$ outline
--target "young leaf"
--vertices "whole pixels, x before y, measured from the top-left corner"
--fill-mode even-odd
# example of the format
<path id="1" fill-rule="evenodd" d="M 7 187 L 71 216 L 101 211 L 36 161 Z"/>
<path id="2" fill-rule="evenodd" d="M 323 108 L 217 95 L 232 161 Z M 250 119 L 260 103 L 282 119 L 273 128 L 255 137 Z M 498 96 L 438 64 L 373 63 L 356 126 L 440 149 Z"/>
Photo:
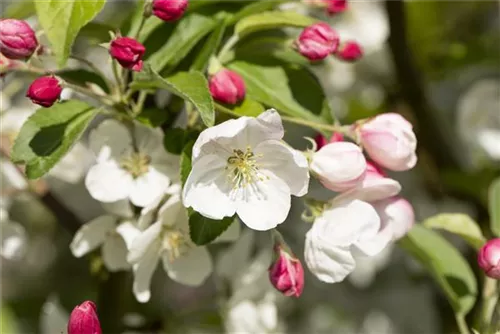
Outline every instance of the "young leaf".
<path id="1" fill-rule="evenodd" d="M 495 179 L 489 188 L 489 203 L 490 223 L 492 232 L 498 237 L 500 237 L 500 178 Z"/>
<path id="2" fill-rule="evenodd" d="M 231 25 L 236 23 L 244 18 L 249 16 L 267 11 L 272 9 L 278 6 L 282 3 L 288 2 L 288 0 L 276 0 L 272 1 L 260 1 L 252 3 L 246 6 L 236 13 L 234 15 L 231 19 L 229 23 Z"/>
<path id="3" fill-rule="evenodd" d="M 270 11 L 249 16 L 244 18 L 237 23 L 235 27 L 235 32 L 240 38 L 244 36 L 257 31 L 285 27 L 305 27 L 315 23 L 317 20 L 311 17 L 290 11 L 286 12 L 278 11 Z"/>
<path id="4" fill-rule="evenodd" d="M 463 214 L 452 214 L 444 213 L 436 215 L 425 220 L 422 224 L 428 228 L 437 229 L 442 229 L 460 236 L 472 246 L 476 249 L 478 249 L 485 243 L 485 239 L 481 231 L 476 222 L 467 215 Z"/>
<path id="5" fill-rule="evenodd" d="M 101 10 L 104 6 L 106 0 L 74 0 L 70 1 L 52 0 L 46 0 L 42 1 L 35 1 L 35 7 L 39 21 L 46 35 L 52 46 L 52 49 L 56 56 L 59 67 L 63 67 L 68 59 L 72 45 L 80 29 L 93 19 Z"/>
<path id="6" fill-rule="evenodd" d="M 216 27 L 197 56 L 190 68 L 191 70 L 195 70 L 199 71 L 204 72 L 208 66 L 209 60 L 214 53 L 217 49 L 221 42 L 226 28 L 227 20 L 225 15 L 221 15 L 223 16 L 217 21 Z"/>
<path id="7" fill-rule="evenodd" d="M 444 291 L 452 307 L 457 314 L 462 316 L 467 314 L 474 305 L 478 293 L 476 280 L 470 266 L 457 249 L 436 232 L 417 224 L 412 229 L 405 238 L 401 239 L 400 244 L 403 248 L 416 258 L 432 275 Z"/>
<path id="8" fill-rule="evenodd" d="M 56 104 L 49 108 L 43 108 L 39 109 L 25 122 L 20 131 L 14 145 L 12 153 L 12 160 L 16 163 L 26 163 L 26 175 L 31 179 L 39 178 L 48 172 L 70 149 L 79 138 L 98 111 L 91 106 L 83 102 L 75 100 L 70 101 Z"/>
<path id="9" fill-rule="evenodd" d="M 3 10 L 2 17 L 4 18 L 21 19 L 25 19 L 35 14 L 35 6 L 33 0 L 23 0 L 25 1 L 10 2 L 6 2 L 8 5 L 2 8 Z"/>
<path id="10" fill-rule="evenodd" d="M 162 72 L 166 68 L 167 71 L 175 67 L 204 36 L 209 33 L 215 28 L 216 20 L 196 13 L 194 13 L 187 16 L 181 20 L 168 40 L 162 48 L 161 48 L 152 55 L 148 59 L 153 69 L 158 72 Z"/>
<path id="11" fill-rule="evenodd" d="M 197 212 L 191 211 L 189 218 L 189 223 L 190 237 L 193 242 L 198 245 L 205 245 L 213 241 L 225 231 L 227 230 L 230 225 L 235 221 L 234 217 L 227 217 L 221 220 L 216 220 L 207 218 L 203 216 Z"/>
<path id="12" fill-rule="evenodd" d="M 266 110 L 265 109 L 264 106 L 260 103 L 252 99 L 253 98 L 246 97 L 242 103 L 238 105 L 231 106 L 227 105 L 222 106 L 218 104 L 215 105 L 231 110 L 235 114 L 241 116 L 245 116 L 256 117 Z"/>
<path id="13" fill-rule="evenodd" d="M 213 126 L 215 118 L 214 113 L 214 107 L 213 100 L 208 89 L 208 82 L 203 74 L 195 71 L 191 72 L 180 72 L 170 77 L 163 78 L 157 73 L 146 63 L 143 70 L 137 74 L 134 81 L 131 85 L 135 89 L 156 88 L 160 88 L 165 89 L 187 100 L 193 104 L 200 114 L 202 120 L 208 127 Z"/>
<path id="14" fill-rule="evenodd" d="M 92 83 L 97 85 L 101 88 L 106 92 L 110 92 L 103 78 L 99 75 L 94 72 L 84 69 L 68 69 L 61 71 L 57 72 L 57 75 L 61 77 L 68 82 L 82 85 L 86 85 L 88 83 Z"/>

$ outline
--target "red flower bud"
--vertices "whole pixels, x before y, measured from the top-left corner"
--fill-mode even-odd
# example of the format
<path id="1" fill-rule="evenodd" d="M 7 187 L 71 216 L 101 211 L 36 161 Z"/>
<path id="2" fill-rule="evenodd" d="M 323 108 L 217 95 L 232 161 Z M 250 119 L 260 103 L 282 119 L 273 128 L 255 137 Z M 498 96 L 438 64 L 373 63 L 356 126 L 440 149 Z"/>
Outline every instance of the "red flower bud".
<path id="1" fill-rule="evenodd" d="M 314 138 L 317 146 L 317 150 L 321 149 L 321 148 L 329 143 L 339 142 L 344 141 L 344 135 L 343 137 L 342 133 L 336 132 L 335 131 L 328 142 L 327 140 L 323 135 L 319 134 Z"/>
<path id="2" fill-rule="evenodd" d="M 61 86 L 58 79 L 52 76 L 46 76 L 38 78 L 32 82 L 28 89 L 26 96 L 31 99 L 33 103 L 40 105 L 44 107 L 49 107 L 53 105 L 60 97 L 62 90 Z"/>
<path id="3" fill-rule="evenodd" d="M 162 20 L 168 22 L 177 20 L 182 17 L 187 8 L 188 4 L 188 0 L 154 0 L 152 10 L 153 8 L 153 14 Z"/>
<path id="4" fill-rule="evenodd" d="M 348 6 L 347 0 L 325 0 L 325 1 L 327 5 L 327 13 L 331 15 L 337 14 L 342 12 L 346 10 Z"/>
<path id="5" fill-rule="evenodd" d="M 142 58 L 145 52 L 145 47 L 135 39 L 127 37 L 119 37 L 114 40 L 111 43 L 109 52 L 112 57 L 117 60 L 119 64 L 125 68 L 133 70 L 138 72 L 142 70 L 143 64 Z"/>
<path id="6" fill-rule="evenodd" d="M 302 293 L 304 285 L 304 271 L 301 262 L 295 257 L 286 252 L 280 245 L 275 245 L 275 252 L 277 256 L 277 260 L 273 263 L 269 269 L 269 277 L 271 282 L 275 288 L 286 296 L 292 296 L 299 297 Z"/>
<path id="7" fill-rule="evenodd" d="M 360 45 L 354 41 L 347 41 L 337 50 L 336 55 L 339 59 L 350 62 L 353 62 L 359 59 L 363 56 L 363 51 Z"/>
<path id="8" fill-rule="evenodd" d="M 37 39 L 33 30 L 25 21 L 13 19 L 2 19 L 0 22 L 0 52 L 6 57 L 12 59 L 22 59 L 30 57 L 36 49 L 38 45 Z"/>
<path id="9" fill-rule="evenodd" d="M 209 81 L 209 89 L 211 94 L 214 99 L 223 103 L 230 104 L 236 104 L 244 99 L 245 97 L 246 90 L 244 81 L 238 73 L 226 69 L 222 69 L 211 77 Z"/>
<path id="10" fill-rule="evenodd" d="M 97 314 L 96 309 L 96 305 L 91 301 L 86 301 L 81 304 L 75 307 L 72 312 L 69 319 L 68 326 L 67 330 L 68 334 L 102 334 L 100 323 Z"/>
<path id="11" fill-rule="evenodd" d="M 478 263 L 481 268 L 485 273 L 489 277 L 500 280 L 500 238 L 494 238 L 496 239 L 489 240 L 480 250 L 478 254 Z"/>
<path id="12" fill-rule="evenodd" d="M 298 52 L 310 60 L 313 61 L 321 60 L 325 58 L 330 54 L 336 52 L 339 42 L 339 38 L 337 33 L 327 24 L 323 22 L 320 22 L 307 27 L 303 30 L 296 42 Z"/>

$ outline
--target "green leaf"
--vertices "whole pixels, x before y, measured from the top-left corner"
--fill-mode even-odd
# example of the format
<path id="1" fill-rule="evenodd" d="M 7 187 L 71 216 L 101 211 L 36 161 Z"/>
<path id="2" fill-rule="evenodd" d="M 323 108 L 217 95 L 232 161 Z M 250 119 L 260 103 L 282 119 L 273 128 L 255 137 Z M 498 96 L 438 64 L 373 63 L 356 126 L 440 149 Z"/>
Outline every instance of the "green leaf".
<path id="1" fill-rule="evenodd" d="M 279 11 L 269 11 L 245 17 L 235 25 L 235 32 L 240 38 L 244 36 L 257 31 L 285 27 L 306 27 L 318 21 L 314 18 L 290 11 L 285 12 Z"/>
<path id="2" fill-rule="evenodd" d="M 26 163 L 26 175 L 31 179 L 39 178 L 45 174 L 70 150 L 73 145 L 80 137 L 97 112 L 93 107 L 83 102 L 75 100 L 71 100 L 63 103 L 59 103 L 49 108 L 42 108 L 37 110 L 23 125 L 16 139 L 12 153 L 12 160 L 16 163 Z"/>
<path id="3" fill-rule="evenodd" d="M 240 116 L 245 116 L 256 117 L 266 110 L 265 109 L 264 106 L 260 103 L 252 99 L 253 98 L 246 97 L 242 103 L 238 105 L 230 106 L 232 105 L 224 105 L 223 108 L 229 109 L 234 113 Z"/>
<path id="4" fill-rule="evenodd" d="M 231 25 L 236 23 L 246 17 L 273 9 L 282 3 L 288 2 L 288 0 L 276 0 L 272 1 L 260 1 L 252 3 L 246 6 L 238 12 L 233 16 L 229 23 Z"/>
<path id="5" fill-rule="evenodd" d="M 276 108 L 280 112 L 287 114 L 291 116 L 318 122 L 324 122 L 317 114 L 320 114 L 323 108 L 324 97 L 321 88 L 315 79 L 306 70 L 294 68 L 285 65 L 269 66 L 260 65 L 241 61 L 237 61 L 228 65 L 229 68 L 236 71 L 244 78 L 248 94 L 248 96 L 265 105 Z"/>
<path id="6" fill-rule="evenodd" d="M 57 75 L 61 77 L 68 82 L 80 85 L 84 85 L 84 86 L 88 83 L 92 83 L 97 85 L 103 89 L 104 91 L 109 93 L 109 90 L 103 78 L 97 74 L 88 70 L 82 69 L 71 69 L 69 70 L 65 70 L 57 72 Z"/>
<path id="7" fill-rule="evenodd" d="M 425 220 L 422 224 L 428 228 L 437 229 L 442 229 L 460 236 L 472 246 L 476 249 L 478 249 L 485 243 L 485 239 L 480 229 L 475 221 L 465 214 L 444 213 L 436 215 Z"/>
<path id="8" fill-rule="evenodd" d="M 227 23 L 226 20 L 227 20 L 224 14 L 217 22 L 216 27 L 197 56 L 190 68 L 191 70 L 195 70 L 203 72 L 205 71 L 208 65 L 210 59 L 214 54 L 221 42 L 225 32 Z"/>
<path id="9" fill-rule="evenodd" d="M 157 108 L 146 108 L 138 115 L 136 119 L 140 122 L 145 125 L 153 128 L 161 126 L 161 125 L 167 121 L 168 117 L 168 111 Z"/>
<path id="10" fill-rule="evenodd" d="M 489 204 L 490 224 L 492 232 L 498 237 L 500 237 L 500 178 L 495 179 L 489 188 Z"/>
<path id="11" fill-rule="evenodd" d="M 112 26 L 106 24 L 95 22 L 90 22 L 82 28 L 78 36 L 81 36 L 87 38 L 88 42 L 94 45 L 109 42 L 110 38 L 110 34 L 109 33 L 117 30 Z"/>
<path id="12" fill-rule="evenodd" d="M 191 171 L 192 167 L 191 163 L 192 161 L 192 150 L 195 140 L 188 142 L 184 147 L 181 154 L 180 161 L 180 174 L 183 187 Z"/>
<path id="13" fill-rule="evenodd" d="M 196 13 L 194 13 L 187 16 L 181 20 L 164 46 L 157 51 L 152 55 L 148 59 L 153 69 L 158 72 L 162 72 L 164 70 L 169 71 L 175 67 L 203 37 L 214 29 L 216 24 L 216 20 Z"/>
<path id="14" fill-rule="evenodd" d="M 36 12 L 40 23 L 46 35 L 52 46 L 52 49 L 56 56 L 59 67 L 63 67 L 68 59 L 72 45 L 80 29 L 93 19 L 105 5 L 105 0 L 74 0 L 70 1 L 54 0 L 45 0 L 43 1 L 35 1 Z"/>
<path id="15" fill-rule="evenodd" d="M 189 223 L 190 237 L 193 242 L 198 245 L 205 245 L 213 241 L 225 231 L 233 223 L 235 219 L 232 217 L 227 217 L 221 220 L 216 220 L 208 218 L 203 216 L 197 212 L 192 211 L 189 217 Z"/>
<path id="16" fill-rule="evenodd" d="M 186 136 L 186 131 L 180 128 L 174 128 L 166 130 L 164 139 L 164 143 L 165 149 L 169 152 L 173 154 L 180 155 L 183 153 Z"/>
<path id="17" fill-rule="evenodd" d="M 34 1 L 30 0 L 23 0 L 19 1 L 16 1 L 10 4 L 5 8 L 2 14 L 3 19 L 4 18 L 21 19 L 25 19 L 35 14 L 35 8 Z"/>
<path id="18" fill-rule="evenodd" d="M 199 113 L 204 123 L 209 127 L 214 125 L 215 117 L 213 100 L 208 89 L 208 82 L 203 74 L 195 71 L 191 72 L 180 72 L 167 78 L 163 78 L 157 73 L 146 63 L 142 71 L 136 75 L 134 82 L 130 85 L 135 89 L 160 88 L 165 89 L 187 100 L 195 106 Z"/>
<path id="19" fill-rule="evenodd" d="M 476 280 L 472 270 L 467 262 L 456 248 L 435 231 L 426 228 L 420 225 L 415 225 L 405 238 L 400 240 L 400 245 L 420 262 L 431 274 L 444 291 L 452 307 L 457 314 L 462 315 L 466 315 L 474 305 L 478 293 Z"/>

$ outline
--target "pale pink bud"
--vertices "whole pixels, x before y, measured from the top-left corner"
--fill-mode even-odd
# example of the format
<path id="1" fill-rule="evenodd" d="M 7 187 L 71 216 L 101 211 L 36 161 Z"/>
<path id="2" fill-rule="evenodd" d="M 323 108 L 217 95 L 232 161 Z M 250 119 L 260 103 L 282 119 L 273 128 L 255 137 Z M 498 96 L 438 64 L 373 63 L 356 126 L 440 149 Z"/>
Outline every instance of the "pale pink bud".
<path id="1" fill-rule="evenodd" d="M 382 229 L 388 229 L 393 241 L 400 239 L 405 236 L 414 225 L 415 217 L 412 205 L 405 199 L 401 197 L 394 197 L 372 203 L 371 203 L 375 208 L 381 219 Z"/>
<path id="2" fill-rule="evenodd" d="M 339 142 L 344 140 L 344 136 L 341 134 L 343 133 L 335 132 L 331 137 L 329 141 L 322 135 L 320 134 L 316 135 L 314 139 L 316 143 L 317 149 L 318 150 L 329 143 Z"/>
<path id="3" fill-rule="evenodd" d="M 363 51 L 361 47 L 357 42 L 353 41 L 348 41 L 344 43 L 338 48 L 338 49 L 336 53 L 336 57 L 344 61 L 351 62 L 357 61 L 359 59 L 363 56 Z"/>
<path id="4" fill-rule="evenodd" d="M 362 144 L 368 154 L 377 164 L 394 171 L 403 171 L 408 170 L 414 167 L 417 161 L 416 150 L 417 140 L 410 123 L 400 115 L 395 113 L 388 113 L 379 115 L 358 127 Z"/>
<path id="5" fill-rule="evenodd" d="M 500 279 L 500 238 L 496 238 L 488 241 L 480 250 L 478 254 L 478 263 L 481 268 L 485 273 L 488 276 L 495 279 Z"/>
<path id="6" fill-rule="evenodd" d="M 38 42 L 33 30 L 25 21 L 13 19 L 2 19 L 0 22 L 0 52 L 6 57 L 12 59 L 23 59 L 31 56 L 38 46 Z"/>
<path id="7" fill-rule="evenodd" d="M 246 90 L 244 81 L 239 74 L 233 71 L 226 69 L 222 69 L 211 77 L 209 81 L 209 89 L 211 94 L 214 99 L 220 102 L 227 104 L 236 104 L 240 102 L 245 98 Z"/>
<path id="8" fill-rule="evenodd" d="M 327 23 L 321 22 L 309 26 L 304 29 L 295 43 L 296 46 L 300 54 L 312 61 L 322 60 L 332 53 L 336 52 L 339 42 L 339 36 Z"/>
<path id="9" fill-rule="evenodd" d="M 366 161 L 364 156 L 360 147 L 350 142 L 335 142 L 326 145 L 313 155 L 310 167 L 313 173 L 326 188 L 338 192 L 345 191 L 354 187 L 363 179 L 366 169 Z"/>
<path id="10" fill-rule="evenodd" d="M 53 105 L 60 97 L 62 90 L 59 80 L 53 76 L 46 76 L 35 79 L 29 87 L 26 96 L 34 103 L 44 107 L 49 107 Z"/>
<path id="11" fill-rule="evenodd" d="M 81 304 L 75 307 L 71 313 L 67 328 L 68 334 L 102 334 L 100 323 L 97 315 L 96 308 L 95 304 L 91 301 L 86 301 Z"/>
<path id="12" fill-rule="evenodd" d="M 331 15 L 337 14 L 343 12 L 347 9 L 348 5 L 348 4 L 347 0 L 325 0 L 325 1 L 327 5 L 327 13 Z"/>
<path id="13" fill-rule="evenodd" d="M 170 22 L 171 21 L 175 21 L 182 17 L 187 8 L 188 4 L 188 0 L 154 0 L 152 7 L 153 14 L 159 18 L 164 21 Z"/>
<path id="14" fill-rule="evenodd" d="M 304 273 L 302 265 L 299 259 L 285 251 L 281 246 L 277 245 L 275 248 L 275 252 L 277 256 L 276 260 L 269 269 L 269 277 L 272 284 L 275 288 L 286 296 L 292 296 L 299 297 L 303 291 L 304 283 Z"/>
<path id="15" fill-rule="evenodd" d="M 124 68 L 133 70 L 138 72 L 142 70 L 143 64 L 142 58 L 146 50 L 144 46 L 136 40 L 132 38 L 126 37 L 118 37 L 111 42 L 109 51 L 111 56 L 118 61 L 119 64 Z"/>

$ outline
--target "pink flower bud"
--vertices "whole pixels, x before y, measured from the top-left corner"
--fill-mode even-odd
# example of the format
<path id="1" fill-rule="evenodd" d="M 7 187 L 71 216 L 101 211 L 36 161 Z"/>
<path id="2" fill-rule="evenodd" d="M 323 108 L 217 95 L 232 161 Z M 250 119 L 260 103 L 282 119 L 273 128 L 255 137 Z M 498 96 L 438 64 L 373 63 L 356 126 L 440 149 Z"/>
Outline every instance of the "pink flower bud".
<path id="1" fill-rule="evenodd" d="M 117 60 L 120 65 L 127 69 L 130 69 L 138 72 L 142 70 L 143 64 L 142 58 L 145 52 L 145 47 L 135 39 L 127 37 L 119 37 L 114 40 L 111 43 L 109 52 L 112 57 Z"/>
<path id="2" fill-rule="evenodd" d="M 154 0 L 152 10 L 153 8 L 153 14 L 162 20 L 168 22 L 177 20 L 182 17 L 187 8 L 188 4 L 188 0 Z"/>
<path id="3" fill-rule="evenodd" d="M 331 15 L 337 14 L 343 12 L 347 9 L 348 5 L 347 0 L 325 0 L 325 1 L 327 5 L 327 13 Z"/>
<path id="4" fill-rule="evenodd" d="M 344 137 L 342 133 L 338 132 L 334 132 L 330 139 L 330 143 L 339 142 L 340 142 L 344 141 Z"/>
<path id="5" fill-rule="evenodd" d="M 392 240 L 395 241 L 400 239 L 405 236 L 414 225 L 415 217 L 412 205 L 405 199 L 401 197 L 394 197 L 372 203 L 371 203 L 381 218 L 381 229 L 388 230 Z"/>
<path id="6" fill-rule="evenodd" d="M 309 26 L 304 29 L 298 38 L 295 43 L 300 54 L 312 61 L 316 61 L 324 59 L 330 54 L 336 52 L 339 42 L 339 36 L 327 23 L 321 22 Z"/>
<path id="7" fill-rule="evenodd" d="M 299 297 L 302 293 L 304 285 L 304 272 L 300 260 L 286 252 L 279 244 L 275 248 L 275 252 L 277 256 L 276 260 L 269 269 L 269 277 L 271 282 L 275 288 L 286 296 L 292 296 Z"/>
<path id="8" fill-rule="evenodd" d="M 354 187 L 363 180 L 366 169 L 366 161 L 364 156 L 360 147 L 350 142 L 334 142 L 326 145 L 313 155 L 310 167 L 313 173 L 326 188 L 338 192 L 345 191 Z"/>
<path id="9" fill-rule="evenodd" d="M 86 301 L 81 304 L 75 307 L 71 313 L 67 328 L 68 334 L 102 334 L 100 323 L 97 315 L 96 308 L 95 304 L 91 301 Z"/>
<path id="10" fill-rule="evenodd" d="M 492 278 L 496 279 L 500 279 L 500 238 L 496 238 L 488 241 L 480 250 L 478 254 L 478 263 L 482 270 L 483 269 L 486 275 Z"/>
<path id="11" fill-rule="evenodd" d="M 417 161 L 416 151 L 417 139 L 412 129 L 412 125 L 400 115 L 395 113 L 388 113 L 379 115 L 365 123 L 359 126 L 358 130 L 362 144 L 368 154 L 377 164 L 394 171 L 403 171 L 408 170 L 414 167 Z"/>
<path id="12" fill-rule="evenodd" d="M 13 19 L 2 19 L 0 22 L 0 52 L 6 57 L 12 59 L 22 59 L 30 57 L 36 49 L 38 45 L 37 39 L 33 30 L 25 21 Z"/>
<path id="13" fill-rule="evenodd" d="M 244 81 L 238 73 L 226 69 L 222 69 L 211 77 L 209 81 L 209 89 L 211 94 L 214 99 L 223 103 L 230 104 L 237 104 L 245 98 L 246 90 Z"/>
<path id="14" fill-rule="evenodd" d="M 58 79 L 53 76 L 46 76 L 35 79 L 29 87 L 26 96 L 31 99 L 33 103 L 40 105 L 44 107 L 49 107 L 53 105 L 60 97 L 62 90 L 61 86 Z"/>
<path id="15" fill-rule="evenodd" d="M 343 43 L 341 47 L 340 46 L 336 53 L 337 58 L 338 58 L 344 61 L 351 62 L 357 61 L 359 59 L 363 56 L 363 51 L 360 45 L 354 41 L 348 41 L 344 43 Z"/>
<path id="16" fill-rule="evenodd" d="M 322 135 L 320 134 L 316 135 L 314 139 L 316 143 L 317 149 L 318 150 L 329 143 L 340 142 L 344 140 L 344 136 L 340 133 L 338 132 L 334 132 L 329 141 Z"/>

